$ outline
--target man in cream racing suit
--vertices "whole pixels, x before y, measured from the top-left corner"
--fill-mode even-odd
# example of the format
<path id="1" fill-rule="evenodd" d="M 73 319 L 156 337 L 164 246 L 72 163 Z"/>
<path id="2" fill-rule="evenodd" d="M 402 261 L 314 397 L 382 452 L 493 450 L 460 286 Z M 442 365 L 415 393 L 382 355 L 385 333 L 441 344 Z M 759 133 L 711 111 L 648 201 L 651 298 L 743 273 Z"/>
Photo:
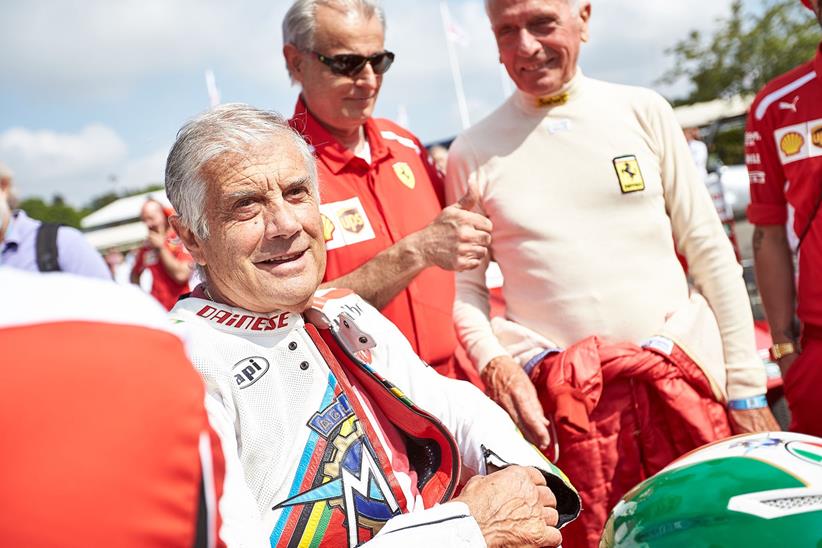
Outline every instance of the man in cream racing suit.
<path id="1" fill-rule="evenodd" d="M 166 190 L 178 214 L 170 221 L 203 272 L 204 283 L 172 309 L 171 316 L 189 332 L 193 362 L 206 382 L 210 415 L 223 440 L 227 468 L 221 536 L 229 545 L 256 545 L 401 546 L 425 542 L 433 546 L 559 545 L 559 528 L 579 513 L 579 498 L 564 476 L 521 437 L 506 414 L 470 384 L 444 378 L 422 363 L 399 330 L 364 301 L 347 290 L 317 291 L 326 264 L 314 161 L 305 142 L 277 115 L 242 105 L 223 105 L 192 120 L 180 130 L 166 169 Z M 465 484 L 459 496 L 453 497 L 459 484 Z"/>

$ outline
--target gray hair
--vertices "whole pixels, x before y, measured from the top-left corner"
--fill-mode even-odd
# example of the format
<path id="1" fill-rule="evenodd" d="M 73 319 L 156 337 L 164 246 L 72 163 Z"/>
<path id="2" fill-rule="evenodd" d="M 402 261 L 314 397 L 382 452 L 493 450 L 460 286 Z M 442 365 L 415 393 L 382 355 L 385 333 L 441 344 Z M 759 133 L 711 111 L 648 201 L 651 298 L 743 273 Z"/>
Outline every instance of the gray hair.
<path id="1" fill-rule="evenodd" d="M 316 163 L 312 151 L 303 138 L 289 126 L 285 118 L 275 112 L 258 109 L 245 104 L 231 103 L 221 105 L 199 115 L 188 122 L 180 129 L 167 159 L 165 174 L 165 186 L 167 195 L 182 223 L 201 239 L 208 238 L 209 232 L 204 213 L 205 204 L 206 182 L 203 172 L 208 163 L 227 153 L 246 153 L 254 146 L 266 143 L 276 138 L 285 138 L 297 149 L 303 158 L 315 193 L 318 193 L 317 172 Z"/>
<path id="2" fill-rule="evenodd" d="M 314 37 L 316 26 L 316 10 L 319 5 L 335 9 L 345 14 L 358 12 L 365 18 L 377 17 L 385 33 L 386 26 L 384 12 L 378 0 L 295 0 L 287 12 L 282 23 L 283 44 L 290 44 L 303 51 L 311 50 L 315 48 Z"/>
<path id="3" fill-rule="evenodd" d="M 567 4 L 568 4 L 572 11 L 577 11 L 580 7 L 580 0 L 565 0 Z M 492 4 L 495 0 L 485 0 L 485 5 L 486 13 L 490 13 L 490 9 Z"/>

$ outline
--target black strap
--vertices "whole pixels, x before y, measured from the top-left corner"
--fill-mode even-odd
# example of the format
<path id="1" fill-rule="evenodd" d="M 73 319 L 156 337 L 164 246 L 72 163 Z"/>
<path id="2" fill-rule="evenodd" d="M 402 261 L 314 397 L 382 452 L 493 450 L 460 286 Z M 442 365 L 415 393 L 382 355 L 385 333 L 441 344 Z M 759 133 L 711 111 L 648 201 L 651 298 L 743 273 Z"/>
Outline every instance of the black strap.
<path id="1" fill-rule="evenodd" d="M 36 245 L 37 261 L 38 267 L 41 272 L 56 272 L 61 270 L 58 259 L 57 235 L 60 225 L 55 223 L 47 223 L 43 222 L 39 227 L 36 240 Z"/>
<path id="2" fill-rule="evenodd" d="M 801 234 L 798 236 L 797 252 L 803 241 L 810 231 L 815 218 L 822 204 L 822 189 L 820 189 L 815 205 L 807 223 Z"/>

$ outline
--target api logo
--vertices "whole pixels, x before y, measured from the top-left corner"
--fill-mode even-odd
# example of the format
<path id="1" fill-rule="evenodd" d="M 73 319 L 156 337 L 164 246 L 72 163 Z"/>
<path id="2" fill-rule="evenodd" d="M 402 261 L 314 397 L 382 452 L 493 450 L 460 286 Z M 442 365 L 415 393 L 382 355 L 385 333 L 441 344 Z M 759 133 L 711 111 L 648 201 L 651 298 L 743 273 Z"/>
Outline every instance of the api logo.
<path id="1" fill-rule="evenodd" d="M 256 356 L 244 359 L 233 366 L 232 371 L 236 383 L 240 389 L 244 389 L 252 385 L 264 375 L 269 370 L 269 362 L 263 357 Z"/>

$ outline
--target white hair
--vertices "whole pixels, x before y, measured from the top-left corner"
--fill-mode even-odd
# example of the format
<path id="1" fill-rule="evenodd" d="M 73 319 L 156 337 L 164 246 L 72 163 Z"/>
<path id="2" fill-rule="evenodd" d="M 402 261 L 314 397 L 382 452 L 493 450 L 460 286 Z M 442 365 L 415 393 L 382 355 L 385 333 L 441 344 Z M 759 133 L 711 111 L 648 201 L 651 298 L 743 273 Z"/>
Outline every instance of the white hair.
<path id="1" fill-rule="evenodd" d="M 572 11 L 577 11 L 580 7 L 580 0 L 565 0 L 567 4 L 568 4 Z M 495 0 L 485 0 L 485 5 L 486 13 L 490 13 L 490 9 L 492 4 Z"/>
<path id="2" fill-rule="evenodd" d="M 225 154 L 234 153 L 245 154 L 253 147 L 267 143 L 274 139 L 284 138 L 299 151 L 304 160 L 314 192 L 318 194 L 316 162 L 311 150 L 303 138 L 289 126 L 285 118 L 275 112 L 258 109 L 245 104 L 232 103 L 221 105 L 199 115 L 188 122 L 180 129 L 167 159 L 165 174 L 166 195 L 180 217 L 180 222 L 201 239 L 208 239 L 209 232 L 204 213 L 207 180 L 203 172 L 207 164 Z"/>
<path id="3" fill-rule="evenodd" d="M 315 48 L 314 37 L 316 29 L 316 11 L 318 6 L 330 7 L 348 15 L 358 11 L 366 20 L 376 16 L 384 32 L 386 27 L 384 12 L 378 0 L 295 0 L 287 12 L 282 23 L 283 44 L 290 44 L 303 51 L 309 51 Z"/>

